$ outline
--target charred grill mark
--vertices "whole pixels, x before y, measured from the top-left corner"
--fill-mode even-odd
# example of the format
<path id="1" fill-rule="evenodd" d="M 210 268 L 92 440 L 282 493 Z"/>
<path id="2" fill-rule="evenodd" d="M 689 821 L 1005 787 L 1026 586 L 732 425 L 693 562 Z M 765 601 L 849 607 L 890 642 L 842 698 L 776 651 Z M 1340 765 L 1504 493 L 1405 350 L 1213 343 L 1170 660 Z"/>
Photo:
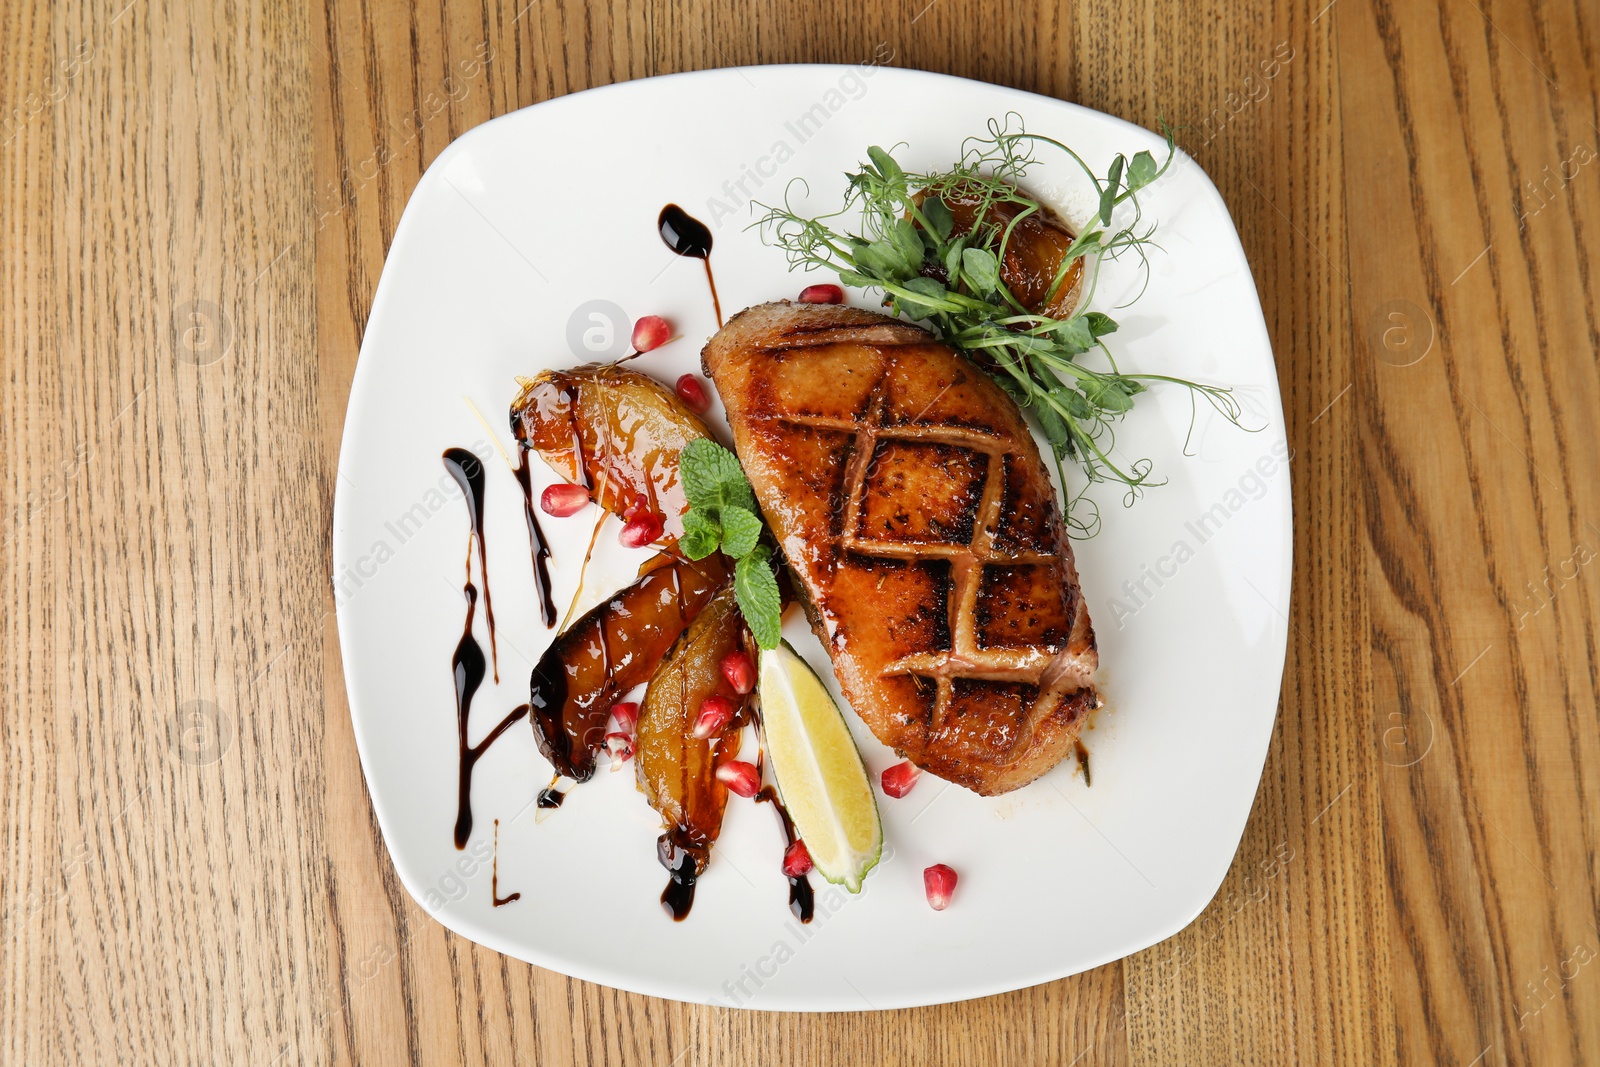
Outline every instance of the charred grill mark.
<path id="1" fill-rule="evenodd" d="M 850 474 L 856 465 L 856 459 L 859 450 L 856 439 L 852 438 L 843 446 L 841 461 L 838 465 L 833 483 L 828 487 L 831 501 L 829 533 L 834 539 L 843 535 L 850 499 L 846 494 L 847 487 L 850 483 Z"/>
<path id="2" fill-rule="evenodd" d="M 992 450 L 1003 444 L 1002 435 L 977 425 L 967 426 L 953 426 L 948 423 L 934 425 L 894 426 L 888 427 L 908 437 L 914 432 L 914 439 L 921 442 L 941 443 L 981 450 Z M 859 419 L 838 417 L 801 411 L 769 410 L 747 412 L 743 417 L 753 424 L 778 422 L 808 429 L 819 428 L 856 432 L 864 427 Z"/>
<path id="3" fill-rule="evenodd" d="M 953 633 L 955 626 L 950 607 L 953 588 L 953 566 L 948 563 L 927 562 L 920 565 L 935 577 L 937 602 L 933 604 L 925 605 L 923 609 L 929 622 L 935 627 L 935 637 L 930 646 L 936 650 L 950 650 L 953 646 Z"/>
<path id="4" fill-rule="evenodd" d="M 1017 551 L 1026 545 L 1054 541 L 1056 534 L 1055 501 L 1040 501 L 1014 455 L 1007 454 L 1002 458 L 1000 496 L 994 517 L 992 544 L 994 550 L 1001 553 Z"/>

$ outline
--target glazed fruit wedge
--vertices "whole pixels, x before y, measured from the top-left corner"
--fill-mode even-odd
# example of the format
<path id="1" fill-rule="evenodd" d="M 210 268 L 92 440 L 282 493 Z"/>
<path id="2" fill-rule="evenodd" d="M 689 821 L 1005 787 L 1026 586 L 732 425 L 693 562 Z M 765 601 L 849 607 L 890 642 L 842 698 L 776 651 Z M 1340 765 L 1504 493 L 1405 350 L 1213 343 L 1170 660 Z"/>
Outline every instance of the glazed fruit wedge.
<path id="1" fill-rule="evenodd" d="M 759 654 L 759 692 L 766 756 L 785 806 L 817 872 L 854 894 L 881 856 L 883 834 L 869 776 L 841 712 L 816 674 L 786 642 Z"/>

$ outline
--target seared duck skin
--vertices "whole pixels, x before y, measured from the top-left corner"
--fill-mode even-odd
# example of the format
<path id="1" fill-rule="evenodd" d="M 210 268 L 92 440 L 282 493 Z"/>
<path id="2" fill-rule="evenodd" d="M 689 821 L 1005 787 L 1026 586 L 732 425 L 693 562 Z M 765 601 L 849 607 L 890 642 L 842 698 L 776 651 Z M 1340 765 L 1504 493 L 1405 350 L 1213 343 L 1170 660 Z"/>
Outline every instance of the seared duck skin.
<path id="1" fill-rule="evenodd" d="M 735 317 L 704 348 L 703 363 L 726 405 L 738 455 L 799 586 L 814 632 L 829 650 L 844 695 L 878 738 L 932 773 L 987 795 L 1003 793 L 1032 781 L 1070 753 L 1089 712 L 1098 706 L 1095 640 L 1048 472 L 1017 405 L 976 366 L 917 326 L 851 307 L 781 303 L 754 306 Z"/>

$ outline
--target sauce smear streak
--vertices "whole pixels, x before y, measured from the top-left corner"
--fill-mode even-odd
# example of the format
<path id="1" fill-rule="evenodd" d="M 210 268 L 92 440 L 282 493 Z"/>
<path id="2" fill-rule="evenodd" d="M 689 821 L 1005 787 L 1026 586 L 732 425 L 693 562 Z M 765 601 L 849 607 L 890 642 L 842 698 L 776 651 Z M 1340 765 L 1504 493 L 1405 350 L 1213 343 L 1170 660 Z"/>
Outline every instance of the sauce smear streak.
<path id="1" fill-rule="evenodd" d="M 535 511 L 527 449 L 522 449 L 520 457 L 520 465 L 514 471 L 523 494 L 524 510 L 534 560 L 537 590 L 539 594 L 544 625 L 548 628 L 555 626 L 556 612 L 552 594 L 548 562 L 551 554 Z"/>
<path id="2" fill-rule="evenodd" d="M 807 874 L 788 878 L 790 889 L 789 903 L 791 910 L 802 923 L 810 923 L 814 915 L 814 892 Z M 795 843 L 796 838 L 792 821 L 772 785 L 766 785 L 758 793 L 755 799 L 757 803 L 767 802 L 772 804 L 784 834 L 787 848 Z"/>
<path id="3" fill-rule="evenodd" d="M 477 541 L 482 560 L 483 466 L 476 456 L 464 449 L 450 448 L 443 455 L 444 464 L 461 486 L 472 518 L 472 528 L 468 540 L 465 584 L 463 590 L 467 608 L 462 633 L 452 658 L 458 722 L 459 754 L 458 810 L 454 834 L 456 848 L 464 849 L 472 828 L 471 779 L 476 762 L 504 731 L 528 714 L 529 706 L 525 704 L 511 712 L 475 747 L 469 743 L 469 722 L 472 699 L 484 680 L 487 665 L 480 646 L 472 632 L 478 591 L 472 580 L 471 567 L 472 543 Z M 492 612 L 490 608 L 486 565 L 484 569 L 484 600 L 493 644 Z"/>
<path id="4" fill-rule="evenodd" d="M 472 543 L 476 539 L 484 582 L 483 595 L 490 640 L 495 682 L 498 682 L 498 663 L 494 616 L 487 574 L 486 543 L 484 537 L 484 468 L 477 456 L 468 450 L 454 447 L 444 451 L 442 458 L 444 465 L 461 489 L 467 505 L 471 524 L 466 559 L 466 573 L 467 589 L 472 590 L 471 573 Z M 469 633 L 473 600 L 476 596 L 469 596 Z"/>
<path id="5" fill-rule="evenodd" d="M 497 817 L 494 821 L 494 850 L 493 854 L 491 887 L 492 905 L 497 908 L 520 899 L 522 895 L 519 891 L 502 898 L 498 892 L 498 833 L 499 821 Z"/>

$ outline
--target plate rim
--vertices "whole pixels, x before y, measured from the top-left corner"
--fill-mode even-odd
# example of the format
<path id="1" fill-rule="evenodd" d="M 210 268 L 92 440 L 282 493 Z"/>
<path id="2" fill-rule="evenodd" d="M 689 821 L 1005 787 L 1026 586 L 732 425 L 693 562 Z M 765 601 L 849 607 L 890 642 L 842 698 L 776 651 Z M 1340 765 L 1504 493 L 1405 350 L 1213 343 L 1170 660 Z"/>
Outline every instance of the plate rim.
<path id="1" fill-rule="evenodd" d="M 1283 639 L 1273 652 L 1278 680 L 1271 717 L 1251 764 L 1256 767 L 1252 799 L 1229 849 L 1229 860 L 1214 883 L 1180 919 L 1157 928 L 1160 934 L 1135 936 L 1128 947 L 1098 954 L 1089 961 L 986 981 L 969 982 L 954 993 L 889 998 L 865 1007 L 857 1001 L 806 993 L 787 998 L 777 992 L 771 1002 L 732 1005 L 650 978 L 591 964 L 582 957 L 559 956 L 518 941 L 465 915 L 427 905 L 428 889 L 421 886 L 391 844 L 391 823 L 372 790 L 368 751 L 352 681 L 354 668 L 348 611 L 336 599 L 336 621 L 347 704 L 366 791 L 392 868 L 407 893 L 432 919 L 457 934 L 494 951 L 582 981 L 667 1000 L 743 1010 L 785 1012 L 833 1012 L 893 1010 L 980 999 L 1056 981 L 1120 960 L 1166 941 L 1192 924 L 1216 897 L 1236 861 L 1259 792 L 1283 700 L 1283 673 L 1287 662 L 1289 623 L 1282 625 Z M 1116 125 L 1143 139 L 1158 136 L 1132 121 L 1073 102 L 1003 85 L 916 68 L 870 64 L 787 63 L 718 67 L 668 73 L 596 86 L 530 104 L 486 120 L 457 136 L 430 162 L 411 191 L 391 238 L 373 295 L 349 389 L 341 432 L 330 531 L 332 584 L 349 560 L 339 532 L 353 505 L 337 474 L 346 453 L 352 449 L 361 417 L 352 418 L 358 394 L 375 371 L 367 354 L 371 324 L 391 302 L 390 265 L 398 250 L 412 242 L 413 204 L 457 155 L 489 128 L 533 110 L 570 106 L 576 100 L 638 91 L 645 85 L 769 75 L 773 72 L 847 72 L 874 65 L 874 77 L 967 85 L 1018 96 L 1018 106 L 1064 109 Z M 1228 250 L 1245 275 L 1256 315 L 1248 318 L 1272 366 L 1269 400 L 1275 407 L 1281 438 L 1289 444 L 1277 362 L 1256 282 L 1231 212 L 1209 175 L 1196 159 L 1179 148 L 1179 157 L 1199 180 L 1196 191 L 1205 193 L 1228 221 L 1234 239 Z M 1272 528 L 1281 531 L 1283 554 L 1281 581 L 1289 602 L 1273 608 L 1286 619 L 1293 606 L 1294 533 L 1292 464 L 1285 462 L 1282 514 Z"/>

